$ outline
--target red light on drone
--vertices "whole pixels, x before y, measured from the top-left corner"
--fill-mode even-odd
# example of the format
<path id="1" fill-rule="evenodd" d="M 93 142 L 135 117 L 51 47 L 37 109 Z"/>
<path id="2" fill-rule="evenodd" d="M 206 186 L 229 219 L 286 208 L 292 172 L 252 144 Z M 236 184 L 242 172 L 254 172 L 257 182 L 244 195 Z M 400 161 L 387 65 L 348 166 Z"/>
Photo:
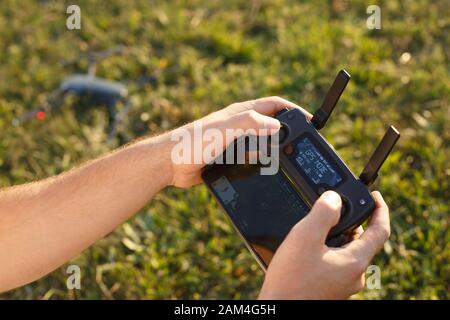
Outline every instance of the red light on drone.
<path id="1" fill-rule="evenodd" d="M 43 111 L 38 111 L 35 116 L 37 118 L 35 119 L 41 120 L 39 121 L 45 120 L 46 116 L 46 113 Z"/>

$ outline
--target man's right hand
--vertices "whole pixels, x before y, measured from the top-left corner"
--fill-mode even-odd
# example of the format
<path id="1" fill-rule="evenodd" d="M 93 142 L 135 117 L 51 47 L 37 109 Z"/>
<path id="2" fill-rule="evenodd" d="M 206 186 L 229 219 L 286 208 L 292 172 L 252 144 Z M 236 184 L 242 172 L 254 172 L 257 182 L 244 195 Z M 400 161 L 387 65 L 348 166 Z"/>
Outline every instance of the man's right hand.
<path id="1" fill-rule="evenodd" d="M 259 299 L 345 299 L 364 288 L 365 280 L 365 271 L 374 255 L 382 248 L 390 233 L 389 210 L 380 193 L 376 192 L 371 193 L 376 201 L 376 208 L 372 215 L 369 225 L 364 232 L 360 228 L 352 241 L 340 248 L 330 248 L 325 245 L 326 238 L 331 228 L 338 223 L 342 204 L 340 196 L 332 191 L 326 191 L 316 202 L 308 215 L 296 225 L 293 228 L 275 254 L 268 268 Z"/>

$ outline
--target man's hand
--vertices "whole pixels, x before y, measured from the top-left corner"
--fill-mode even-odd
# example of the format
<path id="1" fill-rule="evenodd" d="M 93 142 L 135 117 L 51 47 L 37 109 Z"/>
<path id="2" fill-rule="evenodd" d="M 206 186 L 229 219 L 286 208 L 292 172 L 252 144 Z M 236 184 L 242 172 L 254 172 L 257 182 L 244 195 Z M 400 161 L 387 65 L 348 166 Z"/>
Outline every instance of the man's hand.
<path id="1" fill-rule="evenodd" d="M 329 248 L 324 243 L 330 230 L 339 220 L 342 203 L 338 194 L 332 191 L 327 191 L 319 198 L 308 215 L 296 225 L 293 228 L 277 251 L 268 268 L 259 299 L 345 299 L 364 288 L 365 280 L 365 271 L 374 255 L 380 250 L 390 234 L 389 211 L 387 206 L 379 192 L 373 192 L 372 194 L 376 201 L 376 208 L 366 229 L 363 233 L 361 228 L 353 241 L 340 248 Z"/>
<path id="2" fill-rule="evenodd" d="M 257 131 L 261 129 L 267 129 L 267 134 L 271 135 L 278 131 L 280 127 L 279 121 L 272 117 L 275 113 L 284 108 L 300 108 L 309 118 L 311 115 L 300 107 L 286 100 L 279 97 L 267 97 L 254 100 L 231 104 L 231 105 L 194 122 L 170 132 L 169 135 L 175 136 L 180 130 L 189 131 L 193 140 L 198 139 L 202 139 L 202 141 L 192 141 L 189 145 L 193 146 L 208 142 L 205 141 L 205 137 L 198 137 L 193 133 L 195 124 L 201 124 L 203 132 L 211 128 L 218 129 L 224 138 L 222 145 L 226 147 L 233 142 L 233 138 L 227 137 L 226 130 L 233 129 L 240 130 L 244 130 L 252 129 Z M 179 187 L 189 187 L 201 183 L 201 170 L 207 162 L 212 160 L 220 154 L 216 154 L 209 159 L 200 163 L 192 164 L 173 164 L 172 177 L 172 185 Z M 202 152 L 203 148 L 196 149 L 192 147 L 192 152 Z M 172 149 L 175 143 L 172 143 Z"/>

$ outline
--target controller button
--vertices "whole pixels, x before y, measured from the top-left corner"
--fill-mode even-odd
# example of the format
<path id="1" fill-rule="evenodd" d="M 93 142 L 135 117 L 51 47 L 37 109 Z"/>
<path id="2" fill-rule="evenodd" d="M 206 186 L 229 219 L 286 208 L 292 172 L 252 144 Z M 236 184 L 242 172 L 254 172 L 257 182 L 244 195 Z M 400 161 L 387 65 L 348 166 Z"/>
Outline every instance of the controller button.
<path id="1" fill-rule="evenodd" d="M 283 150 L 285 154 L 289 156 L 290 155 L 292 155 L 294 151 L 294 146 L 293 148 L 292 144 L 290 144 L 286 146 Z"/>
<path id="2" fill-rule="evenodd" d="M 279 131 L 279 142 L 281 143 L 285 140 L 288 135 L 288 131 L 285 125 L 282 124 Z"/>
<path id="3" fill-rule="evenodd" d="M 321 186 L 318 190 L 318 194 L 321 195 L 327 190 L 326 188 L 322 187 Z"/>
<path id="4" fill-rule="evenodd" d="M 347 198 L 341 195 L 342 202 L 341 215 L 340 219 L 345 219 L 349 212 L 349 204 Z"/>

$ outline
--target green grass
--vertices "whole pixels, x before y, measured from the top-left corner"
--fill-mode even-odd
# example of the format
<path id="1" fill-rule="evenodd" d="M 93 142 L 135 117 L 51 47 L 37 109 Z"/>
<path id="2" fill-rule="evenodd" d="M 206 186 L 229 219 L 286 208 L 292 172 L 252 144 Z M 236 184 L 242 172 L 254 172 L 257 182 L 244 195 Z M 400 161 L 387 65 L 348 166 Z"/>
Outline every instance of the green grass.
<path id="1" fill-rule="evenodd" d="M 2 0 L 0 9 L 0 186 L 5 187 L 56 174 L 118 146 L 106 144 L 107 113 L 100 108 L 79 108 L 76 101 L 65 101 L 64 108 L 46 121 L 16 127 L 10 126 L 14 117 L 36 106 L 67 74 L 85 71 L 87 60 L 68 66 L 63 64 L 89 50 L 103 50 L 123 44 L 131 48 L 128 54 L 109 58 L 100 62 L 97 76 L 127 82 L 133 98 L 133 108 L 121 136 L 128 139 L 169 129 L 235 102 L 270 95 L 281 95 L 313 111 L 319 104 L 339 68 L 347 67 L 353 78 L 324 133 L 355 172 L 359 172 L 388 125 L 394 123 L 402 133 L 400 142 L 384 166 L 377 184 L 391 208 L 392 237 L 374 261 L 382 270 L 382 290 L 363 290 L 356 298 L 419 299 L 450 299 L 450 110 L 449 41 L 450 25 L 447 1 L 379 1 L 382 12 L 382 30 L 366 29 L 366 1 L 217 1 L 75 1 L 82 9 L 82 31 L 68 31 L 65 26 L 65 6 L 61 1 Z M 75 259 L 46 277 L 22 288 L 3 294 L 0 298 L 50 298 L 54 299 L 89 298 L 255 298 L 262 283 L 263 274 L 203 185 L 189 190 L 168 189 L 161 193 L 133 219 Z M 65 268 L 73 262 L 82 269 L 82 290 L 67 291 Z M 163 74 L 158 83 L 139 88 L 132 82 L 140 76 L 162 71 L 175 66 L 175 72 Z"/>

